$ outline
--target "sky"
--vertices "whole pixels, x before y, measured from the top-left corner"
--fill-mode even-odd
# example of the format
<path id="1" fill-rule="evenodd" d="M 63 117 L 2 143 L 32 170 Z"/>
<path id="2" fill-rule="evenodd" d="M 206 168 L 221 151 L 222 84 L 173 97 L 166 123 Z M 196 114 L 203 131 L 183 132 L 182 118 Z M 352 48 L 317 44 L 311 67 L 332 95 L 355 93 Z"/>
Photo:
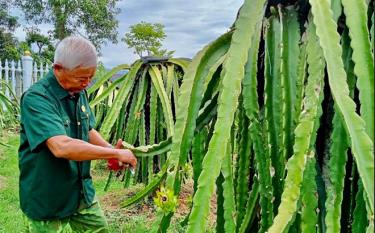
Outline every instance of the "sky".
<path id="1" fill-rule="evenodd" d="M 208 43 L 214 40 L 219 36 L 227 31 L 234 21 L 238 10 L 244 1 L 242 0 L 164 0 L 127 0 L 118 2 L 117 6 L 121 11 L 117 18 L 119 20 L 118 33 L 119 31 L 118 44 L 108 43 L 102 46 L 100 61 L 103 62 L 106 68 L 111 68 L 120 64 L 131 64 L 139 57 L 120 40 L 129 30 L 130 26 L 143 21 L 153 23 L 162 23 L 165 27 L 164 29 L 167 36 L 163 43 L 163 48 L 169 50 L 175 50 L 174 57 L 184 57 L 191 58 Z M 22 41 L 25 37 L 25 33 L 21 27 L 15 31 L 16 36 Z M 45 35 L 53 26 L 44 24 L 38 26 Z M 25 26 L 25 22 L 20 19 L 21 26 Z"/>

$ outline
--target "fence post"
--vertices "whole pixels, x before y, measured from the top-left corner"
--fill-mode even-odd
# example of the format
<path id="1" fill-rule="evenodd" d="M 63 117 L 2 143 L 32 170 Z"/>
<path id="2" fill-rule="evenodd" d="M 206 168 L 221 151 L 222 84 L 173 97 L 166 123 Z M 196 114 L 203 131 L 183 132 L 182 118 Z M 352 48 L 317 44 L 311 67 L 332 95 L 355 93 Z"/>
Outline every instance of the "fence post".
<path id="1" fill-rule="evenodd" d="M 16 74 L 15 63 L 12 59 L 11 64 L 11 86 L 10 86 L 12 90 L 12 91 L 15 95 L 16 91 L 16 76 L 15 78 Z"/>
<path id="2" fill-rule="evenodd" d="M 17 75 L 16 76 L 16 95 L 19 100 L 22 94 L 22 74 L 21 61 L 19 60 L 18 59 L 16 71 Z"/>
<path id="3" fill-rule="evenodd" d="M 5 96 L 10 97 L 10 93 L 8 89 L 10 83 L 9 80 L 9 66 L 7 58 L 5 61 L 5 65 L 4 69 L 5 73 L 4 72 L 5 84 L 7 85 L 5 89 Z"/>
<path id="4" fill-rule="evenodd" d="M 4 92 L 5 91 L 5 87 L 2 83 L 3 80 L 2 75 L 3 71 L 2 62 L 0 58 L 0 91 Z"/>
<path id="5" fill-rule="evenodd" d="M 37 63 L 35 62 L 33 62 L 33 73 L 32 77 L 33 75 L 32 82 L 33 83 L 34 83 L 38 81 L 38 72 Z"/>
<path id="6" fill-rule="evenodd" d="M 24 92 L 31 86 L 32 82 L 33 63 L 33 60 L 31 56 L 30 57 L 31 53 L 28 51 L 26 51 L 24 55 L 25 56 L 22 56 L 23 77 L 23 92 Z"/>

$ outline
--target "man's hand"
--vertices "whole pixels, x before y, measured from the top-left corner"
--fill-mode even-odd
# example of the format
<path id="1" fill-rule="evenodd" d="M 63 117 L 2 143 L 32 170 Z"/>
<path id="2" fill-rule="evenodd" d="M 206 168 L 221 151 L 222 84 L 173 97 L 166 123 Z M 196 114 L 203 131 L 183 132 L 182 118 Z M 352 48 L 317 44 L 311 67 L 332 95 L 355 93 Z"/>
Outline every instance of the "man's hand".
<path id="1" fill-rule="evenodd" d="M 124 168 L 124 163 L 126 168 L 127 167 L 130 165 L 133 169 L 135 169 L 137 164 L 137 160 L 133 153 L 129 150 L 127 149 L 123 149 L 122 142 L 122 141 L 123 140 L 119 139 L 115 147 L 118 151 L 119 155 L 118 159 L 111 159 L 108 161 L 108 165 L 109 169 L 114 170 L 120 170 Z"/>

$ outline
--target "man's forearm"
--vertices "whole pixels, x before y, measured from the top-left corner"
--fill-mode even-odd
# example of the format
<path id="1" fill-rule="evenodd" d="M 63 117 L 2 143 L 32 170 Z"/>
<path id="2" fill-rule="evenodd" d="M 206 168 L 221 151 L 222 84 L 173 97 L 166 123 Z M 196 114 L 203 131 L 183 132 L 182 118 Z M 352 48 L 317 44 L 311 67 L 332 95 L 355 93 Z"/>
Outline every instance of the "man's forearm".
<path id="1" fill-rule="evenodd" d="M 119 160 L 120 162 L 130 164 L 134 169 L 137 163 L 137 159 L 131 151 L 127 149 L 121 149 L 117 144 L 115 148 L 110 148 L 109 146 L 104 140 L 101 142 L 95 141 L 100 145 L 94 145 L 88 142 L 83 141 L 78 139 L 71 138 L 65 135 L 59 135 L 47 139 L 46 144 L 51 151 L 57 158 L 61 158 L 78 161 L 90 160 L 101 159 L 109 159 L 114 158 Z M 117 143 L 120 144 L 121 140 Z"/>
<path id="2" fill-rule="evenodd" d="M 94 129 L 93 129 L 89 131 L 89 143 L 95 145 L 105 147 L 112 147 L 111 143 L 110 145 L 106 140 L 105 141 L 102 137 L 99 133 L 99 132 Z"/>
<path id="3" fill-rule="evenodd" d="M 66 141 L 62 147 L 62 152 L 60 152 L 62 158 L 79 161 L 88 160 L 103 159 L 118 158 L 118 154 L 116 149 L 109 148 L 110 145 L 108 144 L 102 146 L 94 145 L 78 139 L 74 139 L 70 138 L 72 139 Z"/>
<path id="4" fill-rule="evenodd" d="M 47 145 L 51 151 L 55 156 L 59 158 L 63 158 L 71 160 L 81 161 L 86 160 L 103 159 L 118 158 L 119 156 L 118 150 L 112 148 L 94 145 L 84 141 L 78 139 L 74 139 L 66 136 L 57 136 L 51 141 L 47 140 Z"/>

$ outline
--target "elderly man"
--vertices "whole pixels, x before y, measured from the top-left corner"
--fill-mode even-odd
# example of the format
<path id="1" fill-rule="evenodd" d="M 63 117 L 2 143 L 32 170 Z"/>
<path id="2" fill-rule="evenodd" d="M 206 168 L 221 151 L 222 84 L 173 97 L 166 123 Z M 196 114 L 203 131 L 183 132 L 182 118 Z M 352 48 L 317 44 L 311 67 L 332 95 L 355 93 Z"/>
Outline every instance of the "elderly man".
<path id="1" fill-rule="evenodd" d="M 95 121 L 94 116 L 89 106 L 85 89 L 95 74 L 97 62 L 96 50 L 92 43 L 81 37 L 72 36 L 64 39 L 57 46 L 54 59 L 53 69 L 42 79 L 25 92 L 21 100 L 21 143 L 19 148 L 20 190 L 20 206 L 26 217 L 29 232 L 63 232 L 70 227 L 75 232 L 108 232 L 106 220 L 96 198 L 90 173 L 90 161 L 97 159 L 116 159 L 120 162 L 135 168 L 137 161 L 131 150 L 121 149 L 121 139 L 114 148 L 101 137 L 99 133 L 93 128 Z"/>

